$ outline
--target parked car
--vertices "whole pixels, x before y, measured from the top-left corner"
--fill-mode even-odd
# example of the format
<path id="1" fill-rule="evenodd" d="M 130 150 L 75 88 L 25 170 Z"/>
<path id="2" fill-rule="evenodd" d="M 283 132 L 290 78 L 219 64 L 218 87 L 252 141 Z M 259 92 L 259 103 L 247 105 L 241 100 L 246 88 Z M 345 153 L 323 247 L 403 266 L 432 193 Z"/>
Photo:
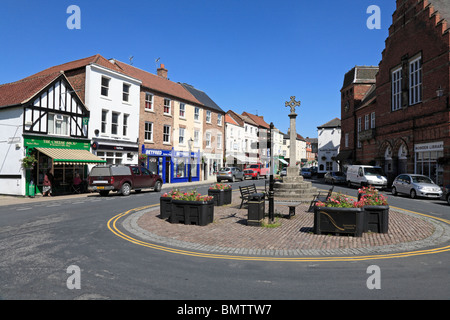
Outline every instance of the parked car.
<path id="1" fill-rule="evenodd" d="M 421 175 L 415 174 L 402 174 L 397 176 L 393 182 L 391 191 L 394 196 L 400 193 L 405 194 L 409 194 L 411 198 L 421 197 L 432 198 L 442 198 L 442 192 L 441 188 L 432 181 L 429 177 Z"/>
<path id="2" fill-rule="evenodd" d="M 443 196 L 442 196 L 445 201 L 450 205 L 450 184 L 446 186 L 443 189 Z"/>
<path id="3" fill-rule="evenodd" d="M 347 182 L 349 187 L 356 185 L 357 187 L 368 186 L 372 186 L 375 188 L 381 188 L 379 189 L 387 188 L 387 178 L 384 173 L 381 167 L 376 166 L 358 165 L 352 165 L 348 167 L 346 175 Z"/>
<path id="4" fill-rule="evenodd" d="M 344 173 L 340 172 L 336 172 L 332 171 L 333 172 L 327 172 L 324 176 L 325 183 L 338 184 L 342 184 L 346 183 L 346 177 Z"/>
<path id="5" fill-rule="evenodd" d="M 244 176 L 243 171 L 236 167 L 224 167 L 219 170 L 219 171 L 216 178 L 217 182 L 221 182 L 223 180 L 227 180 L 231 182 L 234 182 L 237 178 L 241 181 L 245 180 L 244 179 Z"/>
<path id="6" fill-rule="evenodd" d="M 288 169 L 284 168 L 280 171 L 280 176 L 283 177 L 281 176 L 286 176 L 287 174 L 287 170 Z"/>
<path id="7" fill-rule="evenodd" d="M 88 189 L 93 192 L 99 192 L 101 196 L 107 196 L 110 191 L 116 191 L 127 197 L 131 192 L 132 189 L 138 192 L 145 188 L 153 188 L 154 192 L 159 192 L 161 190 L 163 182 L 161 176 L 153 173 L 143 167 L 135 165 L 100 165 L 93 167 L 89 175 L 89 185 Z"/>
<path id="8" fill-rule="evenodd" d="M 254 164 L 246 165 L 244 171 L 244 176 L 245 178 L 258 179 L 261 177 L 267 178 L 270 174 L 269 169 L 268 167 L 263 167 L 265 166 L 260 163 L 256 163 L 258 164 Z"/>
<path id="9" fill-rule="evenodd" d="M 305 178 L 311 178 L 312 175 L 311 170 L 310 168 L 301 168 L 300 175 L 301 175 Z"/>

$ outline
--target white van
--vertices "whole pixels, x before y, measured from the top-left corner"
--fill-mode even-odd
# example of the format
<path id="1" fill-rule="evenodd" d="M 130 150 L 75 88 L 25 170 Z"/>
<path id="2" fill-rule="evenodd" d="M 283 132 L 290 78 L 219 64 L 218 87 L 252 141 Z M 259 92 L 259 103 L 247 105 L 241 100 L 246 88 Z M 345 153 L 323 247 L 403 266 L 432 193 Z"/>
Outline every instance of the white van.
<path id="1" fill-rule="evenodd" d="M 387 179 L 381 167 L 364 165 L 353 165 L 348 167 L 346 179 L 349 187 L 353 185 L 359 186 L 372 186 L 376 188 L 387 188 Z"/>

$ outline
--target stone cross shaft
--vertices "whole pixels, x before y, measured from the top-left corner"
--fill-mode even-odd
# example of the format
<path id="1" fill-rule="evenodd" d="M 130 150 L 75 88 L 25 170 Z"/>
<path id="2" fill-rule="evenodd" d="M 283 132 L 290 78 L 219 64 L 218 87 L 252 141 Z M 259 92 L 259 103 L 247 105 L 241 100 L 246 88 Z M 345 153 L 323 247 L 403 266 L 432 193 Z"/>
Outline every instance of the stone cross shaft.
<path id="1" fill-rule="evenodd" d="M 289 114 L 290 120 L 290 147 L 289 155 L 290 161 L 289 168 L 295 168 L 295 174 L 294 169 L 288 170 L 287 175 L 295 175 L 293 174 L 299 175 L 298 170 L 296 165 L 297 161 L 296 154 L 296 141 L 297 137 L 296 128 L 296 119 L 297 115 L 295 112 L 295 108 L 301 106 L 301 102 L 295 100 L 295 96 L 292 96 L 290 101 L 285 102 L 285 106 L 290 108 L 291 113 Z"/>

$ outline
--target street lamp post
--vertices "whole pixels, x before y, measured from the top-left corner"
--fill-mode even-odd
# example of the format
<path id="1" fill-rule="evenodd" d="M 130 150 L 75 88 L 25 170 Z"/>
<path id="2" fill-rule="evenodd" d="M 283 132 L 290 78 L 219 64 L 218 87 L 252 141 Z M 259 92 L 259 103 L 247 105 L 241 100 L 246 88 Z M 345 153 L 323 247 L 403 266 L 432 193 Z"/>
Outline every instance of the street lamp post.
<path id="1" fill-rule="evenodd" d="M 270 222 L 274 223 L 274 189 L 273 164 L 273 141 L 272 131 L 274 127 L 274 125 L 272 121 L 270 124 L 269 137 L 268 142 L 269 140 L 270 160 L 270 170 L 269 191 L 269 218 Z"/>
<path id="2" fill-rule="evenodd" d="M 189 159 L 188 178 L 189 182 L 192 182 L 192 158 L 191 156 L 192 152 L 192 148 L 193 140 L 191 137 L 188 141 L 189 151 Z"/>

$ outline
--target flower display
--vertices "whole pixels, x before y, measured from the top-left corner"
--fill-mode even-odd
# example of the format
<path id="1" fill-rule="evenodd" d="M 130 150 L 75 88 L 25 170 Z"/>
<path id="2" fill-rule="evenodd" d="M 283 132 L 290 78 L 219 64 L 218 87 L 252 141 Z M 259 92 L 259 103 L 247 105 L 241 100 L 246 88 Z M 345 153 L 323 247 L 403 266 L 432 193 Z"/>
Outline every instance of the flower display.
<path id="1" fill-rule="evenodd" d="M 194 191 L 184 192 L 185 193 L 178 191 L 180 190 L 172 190 L 171 192 L 162 194 L 162 197 L 171 197 L 173 201 L 174 200 L 195 201 L 209 201 L 213 199 L 213 197 L 211 196 L 206 195 L 202 195 L 195 190 Z"/>
<path id="2" fill-rule="evenodd" d="M 217 183 L 212 185 L 208 188 L 211 190 L 225 190 L 230 189 L 233 187 L 229 184 Z"/>
<path id="3" fill-rule="evenodd" d="M 359 195 L 358 196 L 358 202 L 360 202 L 362 207 L 363 206 L 368 205 L 377 206 L 381 206 L 388 205 L 387 198 L 383 195 L 378 192 L 378 190 L 373 187 L 363 187 L 358 190 Z"/>
<path id="4" fill-rule="evenodd" d="M 363 206 L 358 200 L 358 202 L 352 199 L 345 195 L 338 193 L 339 194 L 330 197 L 326 202 L 318 201 L 316 205 L 316 206 L 321 207 L 327 207 L 346 208 L 359 208 Z"/>

